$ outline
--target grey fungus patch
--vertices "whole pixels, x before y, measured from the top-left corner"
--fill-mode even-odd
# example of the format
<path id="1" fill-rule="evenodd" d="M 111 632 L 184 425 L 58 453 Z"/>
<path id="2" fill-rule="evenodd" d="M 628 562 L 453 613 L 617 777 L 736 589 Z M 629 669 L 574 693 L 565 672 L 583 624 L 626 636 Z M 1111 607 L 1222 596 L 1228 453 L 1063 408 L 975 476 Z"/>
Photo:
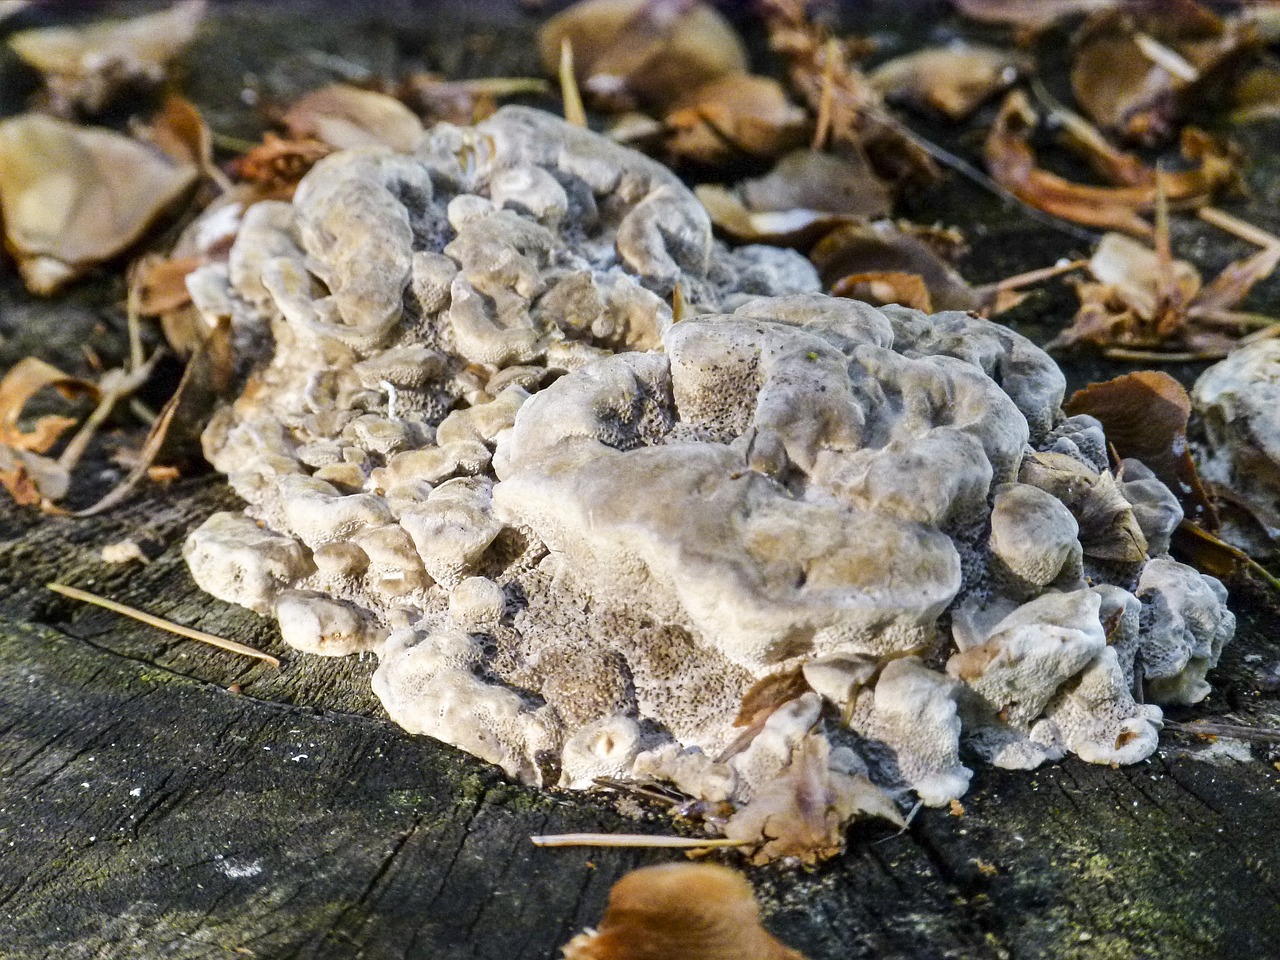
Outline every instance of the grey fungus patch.
<path id="1" fill-rule="evenodd" d="M 374 689 L 396 723 L 462 747 L 529 783 L 587 788 L 599 777 L 661 779 L 702 802 L 733 804 L 732 835 L 761 838 L 757 857 L 826 855 L 838 849 L 843 824 L 860 812 L 896 817 L 889 795 L 943 805 L 968 789 L 961 744 L 999 766 L 1031 767 L 1071 752 L 1097 762 L 1133 762 L 1154 750 L 1161 712 L 1130 694 L 1140 674 L 1165 702 L 1193 702 L 1233 627 L 1220 585 L 1164 558 L 1177 501 L 1138 463 L 1112 476 L 1098 422 L 1062 416 L 1063 377 L 1048 356 L 1012 331 L 962 313 L 925 314 L 821 296 L 811 265 L 788 250 L 722 247 L 698 201 L 661 165 L 538 111 L 508 107 L 475 128 L 435 127 L 411 156 L 367 149 L 335 154 L 309 173 L 292 204 L 261 204 L 249 211 L 220 283 L 252 371 L 241 397 L 217 415 L 204 435 L 205 453 L 248 504 L 244 515 L 218 514 L 191 535 L 185 551 L 196 581 L 211 594 L 278 618 L 286 641 L 313 654 L 377 653 Z M 746 692 L 772 673 L 801 673 L 810 690 L 744 729 L 734 725 Z M 677 286 L 689 309 L 674 323 L 669 300 Z"/>

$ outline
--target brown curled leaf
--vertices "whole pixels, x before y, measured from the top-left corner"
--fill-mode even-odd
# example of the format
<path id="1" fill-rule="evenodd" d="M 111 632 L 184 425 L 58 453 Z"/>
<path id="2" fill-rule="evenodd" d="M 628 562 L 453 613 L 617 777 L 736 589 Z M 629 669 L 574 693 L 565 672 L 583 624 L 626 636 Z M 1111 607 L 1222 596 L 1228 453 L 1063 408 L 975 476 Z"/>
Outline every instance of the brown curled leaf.
<path id="1" fill-rule="evenodd" d="M 1139 371 L 1101 383 L 1094 383 L 1072 395 L 1064 406 L 1066 413 L 1091 415 L 1101 422 L 1107 437 L 1121 458 L 1135 458 L 1152 470 L 1178 497 L 1188 518 L 1210 529 L 1216 529 L 1218 524 L 1216 511 L 1201 482 L 1188 449 L 1186 433 L 1191 407 L 1190 397 L 1180 383 L 1170 375 L 1157 371 Z"/>
<path id="2" fill-rule="evenodd" d="M 804 677 L 802 667 L 796 667 L 786 671 L 767 675 L 755 683 L 744 695 L 738 714 L 733 723 L 735 727 L 749 726 L 770 715 L 780 707 L 811 689 Z"/>
<path id="3" fill-rule="evenodd" d="M 1174 532 L 1171 549 L 1172 554 L 1180 560 L 1229 584 L 1237 583 L 1247 575 L 1251 574 L 1259 577 L 1275 590 L 1280 591 L 1280 580 L 1242 550 L 1223 541 L 1197 524 L 1185 519 Z"/>
<path id="4" fill-rule="evenodd" d="M 832 295 L 863 301 L 878 306 L 897 304 L 928 313 L 934 312 L 930 294 L 923 277 L 917 274 L 898 271 L 880 271 L 851 274 L 834 283 L 831 288 Z"/>
<path id="5" fill-rule="evenodd" d="M 1038 120 L 1025 95 L 1015 90 L 1007 98 L 987 138 L 984 151 L 989 172 L 996 181 L 1028 205 L 1073 222 L 1149 238 L 1153 234 L 1150 226 L 1139 214 L 1155 210 L 1159 192 L 1154 174 L 1149 184 L 1115 187 L 1102 187 L 1076 183 L 1039 167 L 1028 138 Z M 1159 178 L 1170 203 L 1192 206 L 1208 202 L 1215 191 L 1233 182 L 1236 175 L 1232 160 L 1204 139 L 1184 140 L 1184 151 L 1191 151 L 1200 162 L 1198 169 L 1163 175 Z"/>
<path id="6" fill-rule="evenodd" d="M 252 184 L 257 190 L 260 199 L 289 200 L 301 179 L 318 161 L 332 152 L 332 148 L 315 138 L 286 139 L 268 131 L 260 144 L 231 162 L 230 169 L 235 179 Z"/>
<path id="7" fill-rule="evenodd" d="M 38 453 L 45 453 L 68 428 L 75 425 L 75 419 L 54 415 L 42 416 L 31 431 L 20 430 L 19 421 L 27 402 L 42 390 L 52 387 L 68 399 L 97 396 L 97 388 L 87 381 L 71 376 L 42 360 L 32 357 L 27 357 L 15 364 L 0 382 L 0 443 L 16 450 Z"/>
<path id="8" fill-rule="evenodd" d="M 807 114 L 789 100 L 782 86 L 771 78 L 743 73 L 732 73 L 711 80 L 677 100 L 664 119 L 670 133 L 667 148 L 679 158 L 707 164 L 717 163 L 739 155 L 762 157 L 775 156 L 804 142 L 809 126 Z"/>

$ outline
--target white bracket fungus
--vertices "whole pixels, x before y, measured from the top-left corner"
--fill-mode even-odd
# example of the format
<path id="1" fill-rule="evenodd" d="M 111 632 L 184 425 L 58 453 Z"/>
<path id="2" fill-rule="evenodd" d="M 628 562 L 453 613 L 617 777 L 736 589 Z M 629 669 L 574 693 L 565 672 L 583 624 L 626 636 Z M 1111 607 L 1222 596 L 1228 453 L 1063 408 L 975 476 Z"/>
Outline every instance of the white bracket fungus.
<path id="1" fill-rule="evenodd" d="M 411 156 L 357 149 L 326 158 L 305 178 L 292 205 L 260 204 L 247 213 L 224 280 L 237 331 L 263 345 L 244 393 L 205 432 L 206 455 L 248 503 L 246 516 L 219 514 L 193 533 L 185 549 L 195 580 L 215 596 L 277 615 L 286 641 L 316 653 L 377 652 L 374 688 L 397 723 L 461 746 L 529 782 L 586 787 L 598 776 L 664 778 L 701 800 L 737 805 L 736 833 L 766 832 L 779 856 L 836 849 L 840 825 L 859 810 L 893 813 L 871 782 L 943 805 L 968 789 L 962 743 L 996 764 L 1026 768 L 1071 751 L 1093 762 L 1136 761 L 1154 750 L 1160 707 L 1134 702 L 1135 675 L 1164 702 L 1193 702 L 1234 625 L 1219 584 L 1163 557 L 1177 502 L 1137 463 L 1112 476 L 1098 422 L 1062 416 L 1063 376 L 1046 354 L 1012 331 L 962 313 L 928 315 L 819 296 L 813 268 L 795 253 L 757 246 L 730 251 L 712 239 L 706 212 L 669 171 L 644 157 L 534 110 L 507 107 L 473 129 L 437 126 Z M 765 678 L 790 672 L 809 688 L 745 730 L 734 725 L 746 693 Z M 827 798 L 806 815 L 777 784 Z M 675 324 L 669 302 L 677 285 L 689 309 Z"/>

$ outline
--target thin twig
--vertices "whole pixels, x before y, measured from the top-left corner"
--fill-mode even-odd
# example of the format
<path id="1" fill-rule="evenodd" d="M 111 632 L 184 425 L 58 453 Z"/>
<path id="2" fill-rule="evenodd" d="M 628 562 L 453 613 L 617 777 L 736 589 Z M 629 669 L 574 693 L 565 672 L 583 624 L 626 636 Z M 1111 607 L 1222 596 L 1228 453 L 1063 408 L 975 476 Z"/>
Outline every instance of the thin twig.
<path id="1" fill-rule="evenodd" d="M 559 79 L 562 96 L 565 121 L 577 127 L 587 128 L 588 124 L 585 110 L 575 75 L 573 48 L 569 38 L 565 36 L 561 43 L 559 71 Z"/>
<path id="2" fill-rule="evenodd" d="M 833 123 L 835 70 L 838 54 L 838 41 L 831 37 L 827 42 L 824 52 L 824 63 L 821 90 L 818 105 L 815 129 L 811 149 L 816 152 L 824 150 L 830 138 Z"/>
<path id="3" fill-rule="evenodd" d="M 671 836 L 661 836 L 626 834 L 606 834 L 578 833 L 574 834 L 546 835 L 529 837 L 533 844 L 540 847 L 560 847 L 583 846 L 607 847 L 682 849 L 701 849 L 748 846 L 756 842 L 751 840 L 734 840 L 726 838 L 714 838 L 702 839 Z"/>
<path id="4" fill-rule="evenodd" d="M 1150 62 L 1187 83 L 1196 83 L 1200 78 L 1200 71 L 1177 51 L 1161 43 L 1149 34 L 1138 32 L 1133 35 L 1134 42 L 1141 52 Z"/>
<path id="5" fill-rule="evenodd" d="M 1184 723 L 1165 720 L 1164 728 L 1173 732 L 1204 736 L 1210 736 L 1249 740 L 1270 743 L 1280 743 L 1280 729 L 1260 728 L 1228 723 L 1206 722 Z"/>
<path id="6" fill-rule="evenodd" d="M 1179 363 L 1208 361 L 1221 359 L 1227 355 L 1227 351 L 1168 352 L 1114 347 L 1103 350 L 1104 356 L 1110 359 L 1149 363 Z"/>
<path id="7" fill-rule="evenodd" d="M 128 372 L 121 370 L 109 371 L 99 382 L 102 393 L 98 404 L 63 451 L 58 460 L 58 465 L 69 473 L 75 468 L 98 429 L 110 415 L 119 401 L 141 387 L 149 378 L 157 360 L 165 353 L 164 348 L 159 348 L 141 365 Z"/>
<path id="8" fill-rule="evenodd" d="M 1197 210 L 1197 216 L 1207 223 L 1242 240 L 1260 247 L 1269 248 L 1280 245 L 1280 237 L 1214 207 L 1204 206 Z"/>
<path id="9" fill-rule="evenodd" d="M 1004 279 L 993 285 L 996 291 L 1008 291 L 1036 284 L 1063 274 L 1083 268 L 1089 264 L 1089 260 L 1076 260 L 1030 271 Z"/>
<path id="10" fill-rule="evenodd" d="M 279 669 L 281 663 L 278 659 L 255 648 L 202 631 L 180 625 L 137 609 L 82 590 L 57 583 L 48 583 L 46 588 L 64 596 L 100 607 L 182 637 L 204 643 L 231 652 L 259 659 Z"/>

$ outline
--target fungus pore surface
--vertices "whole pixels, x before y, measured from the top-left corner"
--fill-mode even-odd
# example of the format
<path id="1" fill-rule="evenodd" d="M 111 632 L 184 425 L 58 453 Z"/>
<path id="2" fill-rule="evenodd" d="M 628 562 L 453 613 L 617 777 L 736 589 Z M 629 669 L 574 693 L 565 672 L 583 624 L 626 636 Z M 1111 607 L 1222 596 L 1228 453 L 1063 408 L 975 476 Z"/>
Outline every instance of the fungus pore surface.
<path id="1" fill-rule="evenodd" d="M 529 783 L 587 788 L 599 777 L 662 780 L 698 800 L 732 805 L 728 833 L 804 859 L 838 849 L 841 826 L 860 810 L 896 816 L 884 793 L 943 805 L 968 788 L 962 748 L 999 766 L 1029 768 L 1072 752 L 1093 763 L 1136 762 L 1155 750 L 1163 702 L 1194 703 L 1234 626 L 1221 585 L 1166 556 L 1178 501 L 1139 465 L 1114 477 L 1098 422 L 1061 413 L 1064 378 L 1047 354 L 1005 327 L 961 313 L 925 314 L 821 296 L 812 266 L 795 253 L 766 247 L 724 248 L 698 202 L 662 165 L 544 113 L 510 106 L 474 128 L 435 127 L 410 154 L 352 149 L 320 162 L 288 203 L 261 202 L 247 210 L 229 260 L 196 276 L 209 322 L 227 315 L 251 371 L 241 397 L 218 414 L 203 436 L 207 456 L 248 504 L 243 514 L 216 514 L 190 536 L 185 552 L 195 579 L 210 594 L 277 618 L 287 643 L 321 655 L 377 654 L 374 689 L 396 723 L 462 747 Z M 771 683 L 792 690 L 781 706 L 757 694 Z"/>

